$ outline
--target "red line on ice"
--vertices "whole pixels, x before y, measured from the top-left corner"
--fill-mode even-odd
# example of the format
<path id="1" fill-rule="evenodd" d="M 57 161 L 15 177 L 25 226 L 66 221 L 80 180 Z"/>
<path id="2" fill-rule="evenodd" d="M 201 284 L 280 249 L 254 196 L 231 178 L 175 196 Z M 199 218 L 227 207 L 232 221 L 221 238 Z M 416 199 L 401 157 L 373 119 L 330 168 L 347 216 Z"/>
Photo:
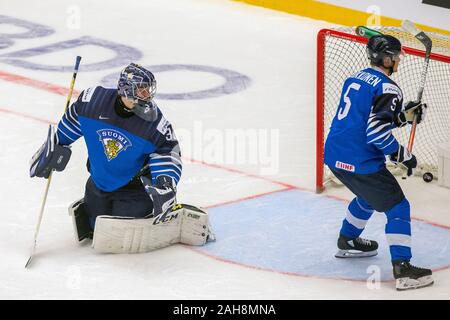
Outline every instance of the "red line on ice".
<path id="1" fill-rule="evenodd" d="M 185 157 L 183 157 L 191 162 L 196 163 L 213 168 L 221 169 L 229 172 L 236 173 L 247 176 L 248 177 L 254 178 L 266 181 L 271 183 L 280 185 L 285 187 L 289 189 L 298 188 L 296 186 L 282 182 L 267 178 L 268 177 L 261 176 L 236 169 L 227 167 L 221 165 L 210 163 Z"/>
<path id="2" fill-rule="evenodd" d="M 0 71 L 0 79 L 11 82 L 31 87 L 47 91 L 56 94 L 65 96 L 69 93 L 69 89 L 61 86 L 33 79 L 27 77 L 14 74 L 2 71 Z M 73 93 L 75 96 L 79 96 L 79 92 L 74 90 Z"/>
<path id="3" fill-rule="evenodd" d="M 8 109 L 0 108 L 0 112 L 14 115 L 25 118 L 34 120 L 39 122 L 56 125 L 56 123 L 48 120 L 33 116 L 23 113 L 15 111 L 10 110 Z"/>
<path id="4" fill-rule="evenodd" d="M 217 261 L 242 267 L 249 269 L 257 270 L 266 272 L 270 272 L 290 276 L 313 279 L 324 280 L 333 280 L 342 281 L 359 282 L 364 283 L 368 281 L 366 280 L 354 279 L 342 277 L 322 276 L 311 275 L 298 273 L 294 272 L 281 271 L 274 269 L 249 265 L 213 255 L 200 249 L 196 247 L 182 244 L 186 248 L 194 252 L 204 255 Z M 380 280 L 380 283 L 387 283 L 394 282 L 394 280 Z M 445 269 L 450 268 L 450 265 L 438 269 L 432 271 L 440 271 Z"/>

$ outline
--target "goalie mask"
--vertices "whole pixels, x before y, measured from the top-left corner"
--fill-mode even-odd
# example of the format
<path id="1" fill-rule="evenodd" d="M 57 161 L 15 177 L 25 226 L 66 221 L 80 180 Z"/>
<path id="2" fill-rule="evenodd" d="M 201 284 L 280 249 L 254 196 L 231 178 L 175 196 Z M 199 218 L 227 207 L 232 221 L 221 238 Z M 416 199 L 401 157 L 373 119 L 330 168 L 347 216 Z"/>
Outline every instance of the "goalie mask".
<path id="1" fill-rule="evenodd" d="M 121 72 L 118 84 L 118 95 L 134 102 L 135 104 L 133 111 L 136 115 L 147 121 L 155 121 L 157 118 L 157 105 L 152 100 L 156 92 L 156 81 L 154 75 L 148 70 L 137 64 L 131 63 Z"/>

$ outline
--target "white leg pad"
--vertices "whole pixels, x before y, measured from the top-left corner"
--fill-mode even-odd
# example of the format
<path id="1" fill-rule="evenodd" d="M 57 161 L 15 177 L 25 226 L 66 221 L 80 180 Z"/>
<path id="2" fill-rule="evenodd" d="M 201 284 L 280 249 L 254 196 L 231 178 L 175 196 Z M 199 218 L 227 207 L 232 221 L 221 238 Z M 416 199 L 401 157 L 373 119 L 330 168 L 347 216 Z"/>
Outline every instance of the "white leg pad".
<path id="1" fill-rule="evenodd" d="M 193 206 L 182 204 L 178 204 L 167 214 L 154 218 L 138 219 L 134 218 L 105 216 L 98 216 L 96 220 L 96 224 L 94 232 L 93 245 L 94 250 L 105 253 L 138 253 L 147 252 L 166 247 L 172 244 L 180 242 L 186 244 L 199 246 L 204 244 L 209 241 L 214 241 L 215 237 L 210 225 L 208 215 L 206 211 Z"/>

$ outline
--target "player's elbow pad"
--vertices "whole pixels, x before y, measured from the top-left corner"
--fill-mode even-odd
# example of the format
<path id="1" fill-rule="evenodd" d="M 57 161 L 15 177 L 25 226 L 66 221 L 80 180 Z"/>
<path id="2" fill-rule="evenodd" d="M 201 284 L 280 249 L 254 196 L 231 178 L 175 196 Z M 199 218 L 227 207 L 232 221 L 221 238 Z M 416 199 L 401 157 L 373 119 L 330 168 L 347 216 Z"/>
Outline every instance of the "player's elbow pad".
<path id="1" fill-rule="evenodd" d="M 70 147 L 66 146 L 62 146 L 56 143 L 55 142 L 55 134 L 54 127 L 50 124 L 47 139 L 37 152 L 35 153 L 30 162 L 30 177 L 39 177 L 48 178 L 52 171 L 63 171 L 70 159 L 71 153 Z"/>

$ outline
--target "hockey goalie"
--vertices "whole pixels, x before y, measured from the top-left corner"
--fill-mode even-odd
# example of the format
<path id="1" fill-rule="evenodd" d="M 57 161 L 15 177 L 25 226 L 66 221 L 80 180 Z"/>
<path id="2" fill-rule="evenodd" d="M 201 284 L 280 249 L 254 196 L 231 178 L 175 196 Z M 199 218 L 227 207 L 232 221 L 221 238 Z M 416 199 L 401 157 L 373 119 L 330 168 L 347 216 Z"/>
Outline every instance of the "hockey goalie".
<path id="1" fill-rule="evenodd" d="M 152 73 L 139 65 L 132 63 L 121 72 L 117 89 L 109 89 L 98 86 L 84 90 L 77 99 L 65 112 L 56 129 L 50 125 L 46 141 L 31 159 L 30 176 L 48 178 L 51 172 L 64 170 L 71 156 L 70 145 L 83 135 L 88 153 L 87 167 L 90 176 L 86 184 L 84 197 L 70 205 L 69 211 L 74 223 L 76 240 L 93 239 L 93 247 L 96 251 L 114 253 L 134 253 L 150 251 L 180 242 L 191 245 L 202 245 L 209 241 L 215 240 L 206 211 L 190 205 L 176 204 L 176 189 L 182 173 L 182 163 L 179 145 L 172 126 L 165 118 L 153 99 L 156 92 L 156 80 Z"/>

